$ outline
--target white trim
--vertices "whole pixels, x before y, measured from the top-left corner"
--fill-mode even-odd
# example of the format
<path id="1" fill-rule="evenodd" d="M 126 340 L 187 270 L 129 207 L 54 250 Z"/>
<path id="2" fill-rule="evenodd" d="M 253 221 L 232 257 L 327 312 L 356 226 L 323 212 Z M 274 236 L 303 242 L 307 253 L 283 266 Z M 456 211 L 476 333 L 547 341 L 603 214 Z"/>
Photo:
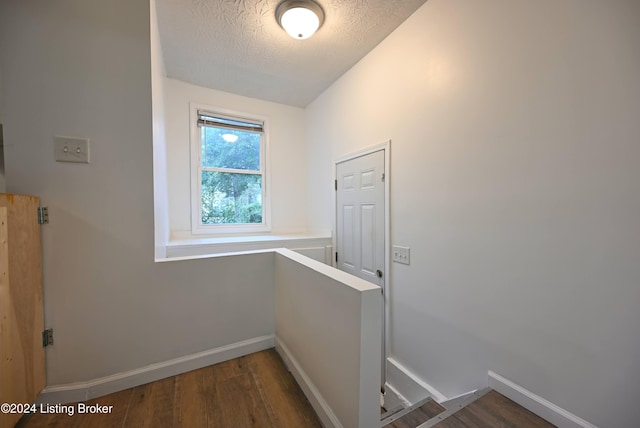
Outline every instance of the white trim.
<path id="1" fill-rule="evenodd" d="M 216 254 L 252 251 L 285 247 L 291 249 L 325 247 L 332 245 L 330 236 L 323 237 L 317 236 L 275 235 L 267 235 L 265 236 L 253 236 L 201 239 L 194 239 L 170 241 L 166 247 L 167 258 L 178 257 L 185 257 Z"/>
<path id="2" fill-rule="evenodd" d="M 488 374 L 489 382 L 489 386 L 498 392 L 532 412 L 560 428 L 597 428 L 596 426 L 565 410 L 519 385 L 489 370 Z"/>
<path id="3" fill-rule="evenodd" d="M 268 335 L 247 340 L 159 363 L 149 365 L 145 367 L 100 378 L 89 381 L 61 385 L 47 386 L 37 398 L 36 403 L 63 404 L 88 400 L 190 371 L 274 347 L 274 335 Z"/>
<path id="4" fill-rule="evenodd" d="M 382 375 L 382 384 L 386 385 L 386 364 L 383 363 L 390 355 L 391 351 L 390 346 L 390 304 L 387 300 L 390 298 L 391 250 L 391 237 L 390 233 L 391 229 L 391 212 L 390 208 L 391 204 L 390 186 L 391 176 L 391 139 L 385 142 L 372 146 L 341 156 L 334 163 L 334 180 L 337 180 L 337 168 L 338 164 L 379 151 L 384 151 L 384 167 L 385 181 L 384 179 L 385 205 L 384 209 L 385 215 L 385 236 L 383 290 L 384 314 L 383 324 L 384 334 L 383 338 L 385 351 L 382 363 L 384 367 Z M 337 268 L 335 261 L 335 251 L 337 251 L 337 191 L 333 199 L 333 231 L 332 235 L 333 247 L 333 251 L 331 265 Z"/>
<path id="5" fill-rule="evenodd" d="M 191 231 L 193 235 L 267 232 L 271 231 L 271 206 L 270 202 L 271 192 L 269 142 L 269 127 L 268 118 L 264 116 L 244 113 L 194 102 L 189 102 L 190 112 L 189 118 L 190 140 L 190 167 L 191 197 L 190 201 L 191 213 Z M 260 159 L 263 181 L 262 195 L 263 211 L 263 222 L 259 224 L 208 225 L 201 225 L 201 208 L 200 204 L 201 182 L 199 178 L 201 143 L 197 124 L 198 110 L 204 110 L 240 118 L 252 118 L 247 120 L 263 121 L 263 130 L 261 140 L 261 155 Z"/>
<path id="6" fill-rule="evenodd" d="M 393 393 L 396 398 L 397 396 L 397 398 L 405 408 L 411 407 L 411 404 L 394 386 L 387 382 L 385 385 L 385 405 L 387 405 L 386 394 Z"/>
<path id="7" fill-rule="evenodd" d="M 376 152 L 381 150 L 385 150 L 389 148 L 392 140 L 386 140 L 388 141 L 371 146 L 343 155 L 335 160 L 335 164 L 341 163 Z"/>
<path id="8" fill-rule="evenodd" d="M 387 360 L 387 373 L 388 377 L 387 381 L 402 398 L 412 404 L 414 404 L 428 397 L 432 397 L 436 402 L 441 403 L 447 401 L 447 397 L 436 389 L 421 379 L 393 358 L 389 357 Z"/>
<path id="9" fill-rule="evenodd" d="M 294 377 L 312 406 L 320 418 L 322 423 L 325 428 L 344 428 L 330 407 L 301 366 L 283 342 L 276 336 L 275 341 L 275 348 L 282 358 L 285 364 Z"/>
<path id="10" fill-rule="evenodd" d="M 439 403 L 443 405 L 446 404 L 450 406 L 452 402 L 453 403 L 463 400 L 469 397 L 469 396 L 481 391 L 483 388 L 479 389 L 476 389 L 463 393 L 447 398 L 445 401 L 443 401 Z M 448 406 L 443 406 L 446 407 Z"/>
<path id="11" fill-rule="evenodd" d="M 340 270 L 334 268 L 330 266 L 307 257 L 292 250 L 284 248 L 278 248 L 273 251 L 307 268 L 315 271 L 333 280 L 341 283 L 345 286 L 351 288 L 360 292 L 367 291 L 379 290 L 379 286 L 363 279 Z"/>

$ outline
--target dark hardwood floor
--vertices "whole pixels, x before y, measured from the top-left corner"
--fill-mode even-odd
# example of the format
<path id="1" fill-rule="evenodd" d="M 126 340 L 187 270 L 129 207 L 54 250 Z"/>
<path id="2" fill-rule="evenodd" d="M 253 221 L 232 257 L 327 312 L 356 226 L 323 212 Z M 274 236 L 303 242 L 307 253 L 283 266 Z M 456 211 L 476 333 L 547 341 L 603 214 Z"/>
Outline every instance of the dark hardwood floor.
<path id="1" fill-rule="evenodd" d="M 91 400 L 83 404 L 90 405 L 111 406 L 111 412 L 104 414 L 81 414 L 77 412 L 78 404 L 71 405 L 75 411 L 73 416 L 63 413 L 34 414 L 22 418 L 16 428 L 143 428 L 147 427 L 162 428 L 246 428 L 250 427 L 279 428 L 322 428 L 320 421 L 298 385 L 274 348 L 232 360 Z M 490 391 L 479 399 L 435 425 L 436 428 L 550 428 L 554 426 L 495 391 Z M 433 400 L 388 425 L 389 428 L 414 428 L 442 412 L 444 408 Z"/>
<path id="2" fill-rule="evenodd" d="M 556 426 L 553 425 L 526 409 L 495 391 L 491 391 L 477 400 L 441 422 L 435 425 L 435 428 L 552 428 Z"/>
<path id="3" fill-rule="evenodd" d="M 428 425 L 437 428 L 551 428 L 555 426 L 536 415 L 495 391 L 491 390 L 475 401 L 457 411 L 447 410 L 439 404 L 433 401 L 427 403 L 385 426 L 385 428 L 416 428 L 425 422 L 430 421 Z M 442 420 L 434 419 L 438 414 Z"/>
<path id="4" fill-rule="evenodd" d="M 444 408 L 434 401 L 430 401 L 410 413 L 403 416 L 384 428 L 414 428 L 434 417 L 445 410 Z"/>
<path id="5" fill-rule="evenodd" d="M 301 390 L 275 350 L 271 349 L 243 357 L 88 401 L 87 405 L 113 406 L 110 414 L 95 414 L 36 414 L 25 417 L 17 424 L 18 428 L 40 428 L 49 427 L 72 428 L 113 428 L 117 427 L 192 428 L 208 427 L 221 428 L 240 428 L 249 427 L 282 428 L 322 427 L 320 421 Z"/>

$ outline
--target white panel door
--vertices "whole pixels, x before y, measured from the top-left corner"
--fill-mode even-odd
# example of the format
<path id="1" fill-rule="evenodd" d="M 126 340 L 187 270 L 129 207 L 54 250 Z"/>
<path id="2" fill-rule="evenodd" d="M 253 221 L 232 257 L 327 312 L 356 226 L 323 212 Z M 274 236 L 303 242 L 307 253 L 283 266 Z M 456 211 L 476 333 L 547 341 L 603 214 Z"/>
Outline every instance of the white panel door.
<path id="1" fill-rule="evenodd" d="M 337 234 L 336 239 L 338 268 L 380 286 L 384 286 L 385 222 L 384 149 L 375 152 L 342 162 L 337 164 Z"/>

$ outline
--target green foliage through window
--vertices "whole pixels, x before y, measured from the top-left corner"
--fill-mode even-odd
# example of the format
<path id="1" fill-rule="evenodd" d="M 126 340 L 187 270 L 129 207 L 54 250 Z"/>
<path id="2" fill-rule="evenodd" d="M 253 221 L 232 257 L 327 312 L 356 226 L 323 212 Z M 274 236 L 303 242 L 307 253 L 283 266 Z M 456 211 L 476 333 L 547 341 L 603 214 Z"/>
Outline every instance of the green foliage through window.
<path id="1" fill-rule="evenodd" d="M 201 211 L 203 225 L 230 224 L 261 224 L 263 220 L 263 179 L 261 167 L 261 133 L 210 126 L 201 126 Z"/>
<path id="2" fill-rule="evenodd" d="M 237 169 L 256 171 L 260 171 L 260 144 L 261 134 L 251 132 L 232 130 L 207 126 L 201 127 L 202 135 L 202 167 Z"/>
<path id="3" fill-rule="evenodd" d="M 220 172 L 202 171 L 202 224 L 249 224 L 262 222 L 262 176 L 253 174 L 240 174 Z"/>

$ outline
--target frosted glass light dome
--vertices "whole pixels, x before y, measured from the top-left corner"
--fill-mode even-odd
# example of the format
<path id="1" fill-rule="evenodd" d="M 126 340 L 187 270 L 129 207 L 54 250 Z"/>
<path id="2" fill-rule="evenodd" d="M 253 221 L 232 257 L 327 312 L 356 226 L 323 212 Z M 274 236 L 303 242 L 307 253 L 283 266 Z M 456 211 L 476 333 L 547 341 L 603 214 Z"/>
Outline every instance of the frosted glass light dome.
<path id="1" fill-rule="evenodd" d="M 279 23 L 291 37 L 301 40 L 306 39 L 313 35 L 322 24 L 324 19 L 324 14 L 319 5 L 312 1 L 285 1 L 280 4 L 275 12 Z"/>

